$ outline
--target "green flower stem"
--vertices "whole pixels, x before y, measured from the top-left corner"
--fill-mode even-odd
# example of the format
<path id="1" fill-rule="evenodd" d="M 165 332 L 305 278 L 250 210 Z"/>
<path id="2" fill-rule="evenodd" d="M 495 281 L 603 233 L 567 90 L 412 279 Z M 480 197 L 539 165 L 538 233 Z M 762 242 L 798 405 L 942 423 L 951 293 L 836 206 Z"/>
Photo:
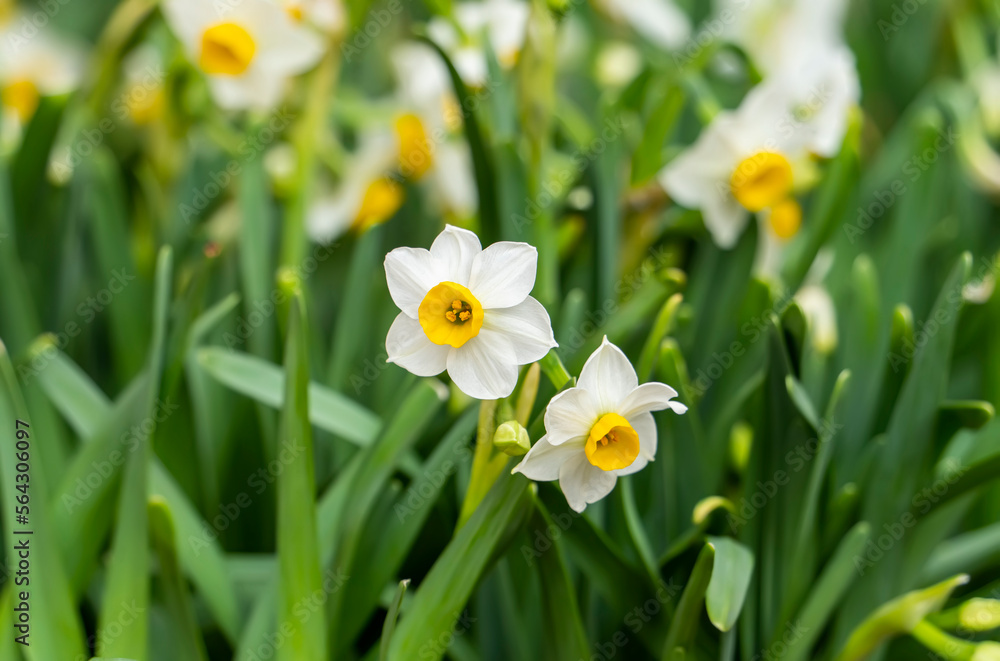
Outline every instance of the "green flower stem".
<path id="1" fill-rule="evenodd" d="M 550 350 L 540 362 L 541 369 L 556 389 L 557 391 L 563 389 L 572 378 L 555 350 Z"/>
<path id="2" fill-rule="evenodd" d="M 913 637 L 930 650 L 949 661 L 967 661 L 972 658 L 976 648 L 975 644 L 956 638 L 945 633 L 940 629 L 930 623 L 925 619 L 918 623 L 914 628 L 912 632 Z"/>

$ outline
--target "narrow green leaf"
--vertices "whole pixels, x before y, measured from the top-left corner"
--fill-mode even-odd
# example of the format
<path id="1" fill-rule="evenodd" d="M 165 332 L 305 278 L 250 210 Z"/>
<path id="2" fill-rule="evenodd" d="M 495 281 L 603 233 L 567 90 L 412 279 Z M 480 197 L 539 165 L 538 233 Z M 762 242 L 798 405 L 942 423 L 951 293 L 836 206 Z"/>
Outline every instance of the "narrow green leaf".
<path id="1" fill-rule="evenodd" d="M 693 648 L 702 606 L 712 576 L 715 557 L 715 550 L 711 544 L 706 544 L 701 551 L 685 587 L 665 640 L 661 656 L 662 661 L 680 661 L 684 659 L 696 659 Z"/>
<path id="2" fill-rule="evenodd" d="M 409 661 L 421 655 L 429 661 L 436 661 L 444 655 L 444 649 L 434 642 L 452 631 L 475 586 L 498 551 L 506 529 L 530 504 L 527 494 L 529 482 L 521 476 L 503 474 L 469 521 L 452 539 L 419 587 L 391 642 L 389 657 L 390 661 Z"/>
<path id="3" fill-rule="evenodd" d="M 168 504 L 163 498 L 151 497 L 148 503 L 150 532 L 159 561 L 159 575 L 162 594 L 170 616 L 178 652 L 182 654 L 184 659 L 194 661 L 207 661 L 207 653 L 192 610 L 190 597 L 177 561 L 175 529 Z"/>
<path id="4" fill-rule="evenodd" d="M 0 469 L 2 473 L 0 501 L 6 514 L 3 518 L 8 553 L 13 554 L 18 546 L 28 544 L 30 556 L 30 586 L 27 604 L 30 614 L 30 631 L 12 628 L 4 632 L 4 640 L 27 634 L 23 640 L 29 646 L 21 648 L 29 661 L 47 661 L 51 659 L 74 659 L 82 656 L 85 649 L 83 628 L 53 535 L 55 522 L 50 522 L 45 493 L 39 489 L 38 483 L 44 483 L 44 466 L 39 463 L 34 448 L 47 440 L 37 435 L 4 344 L 0 341 Z M 25 495 L 15 487 L 26 482 L 16 479 L 23 474 L 28 474 L 27 490 L 28 494 L 27 523 L 15 523 L 14 515 L 20 504 L 16 497 Z M 8 613 L 23 611 L 22 589 L 15 592 L 11 589 L 5 590 L 4 607 Z M 25 473 L 17 471 L 21 452 L 27 453 L 29 470 Z M 11 588 L 14 581 L 8 580 L 4 588 Z M 31 531 L 31 534 L 16 534 L 20 531 Z"/>
<path id="5" fill-rule="evenodd" d="M 148 474 L 152 451 L 152 434 L 138 440 L 137 446 L 126 461 L 122 482 L 105 588 L 99 618 L 99 631 L 109 631 L 112 626 L 123 629 L 120 636 L 100 636 L 98 653 L 107 656 L 129 656 L 141 661 L 148 659 L 148 615 L 133 617 L 131 626 L 120 626 L 123 609 L 132 608 L 143 614 L 148 613 L 150 588 L 149 579 L 148 513 L 146 507 Z M 145 410 L 149 419 L 155 420 L 164 358 L 167 318 L 173 274 L 173 258 L 169 248 L 162 248 L 158 259 L 155 280 L 153 333 L 147 366 L 150 386 L 147 390 Z"/>
<path id="6" fill-rule="evenodd" d="M 316 594 L 324 594 L 320 563 L 315 511 L 315 493 L 312 432 L 308 414 L 309 368 L 307 352 L 307 325 L 304 321 L 300 298 L 296 297 L 291 302 L 285 358 L 286 384 L 279 438 L 297 450 L 285 464 L 277 479 L 277 550 L 281 577 L 277 612 L 282 631 L 287 634 L 285 643 L 276 650 L 279 661 L 327 661 L 327 641 L 325 627 L 325 603 L 316 603 Z M 299 612 L 307 606 L 312 612 L 311 617 L 303 618 Z"/>
<path id="7" fill-rule="evenodd" d="M 394 598 L 390 607 L 383 625 L 381 640 L 379 647 L 379 657 L 380 661 L 387 661 L 389 648 L 404 595 L 410 583 L 410 579 L 405 579 L 400 581 Z"/>
<path id="8" fill-rule="evenodd" d="M 285 376 L 277 366 L 245 354 L 235 353 L 219 348 L 204 348 L 198 352 L 199 362 L 209 374 L 228 387 L 266 405 L 276 409 L 280 407 L 285 386 Z M 310 422 L 320 428 L 361 446 L 369 446 L 380 428 L 380 421 L 377 416 L 352 400 L 317 383 L 310 383 L 308 389 L 310 407 L 308 413 Z"/>

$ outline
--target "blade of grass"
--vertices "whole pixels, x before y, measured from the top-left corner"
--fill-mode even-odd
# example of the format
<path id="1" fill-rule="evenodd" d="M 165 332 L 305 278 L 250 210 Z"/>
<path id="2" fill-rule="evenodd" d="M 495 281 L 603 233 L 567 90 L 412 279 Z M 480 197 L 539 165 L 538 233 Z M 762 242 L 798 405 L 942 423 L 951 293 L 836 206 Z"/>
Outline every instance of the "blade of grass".
<path id="1" fill-rule="evenodd" d="M 410 583 L 410 579 L 404 579 L 399 582 L 398 589 L 388 612 L 383 626 L 381 640 L 379 647 L 379 661 L 388 661 L 388 652 L 393 632 L 394 632 L 399 611 L 404 595 Z"/>

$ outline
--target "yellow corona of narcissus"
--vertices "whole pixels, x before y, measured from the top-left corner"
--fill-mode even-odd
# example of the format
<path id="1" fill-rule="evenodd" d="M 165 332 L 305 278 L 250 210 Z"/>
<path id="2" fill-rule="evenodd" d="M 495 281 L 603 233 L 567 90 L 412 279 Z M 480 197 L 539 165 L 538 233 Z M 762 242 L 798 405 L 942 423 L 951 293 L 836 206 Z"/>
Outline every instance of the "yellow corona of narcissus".
<path id="1" fill-rule="evenodd" d="M 483 250 L 475 233 L 449 225 L 435 240 L 430 249 L 398 248 L 389 253 L 384 262 L 390 295 L 401 311 L 389 330 L 386 342 L 388 362 L 397 364 L 419 376 L 434 376 L 446 370 L 455 384 L 469 396 L 485 400 L 502 398 L 511 394 L 517 382 L 519 366 L 539 360 L 556 345 L 548 314 L 542 305 L 529 295 L 534 285 L 538 251 L 526 243 L 498 242 Z"/>
<path id="2" fill-rule="evenodd" d="M 619 477 L 637 472 L 654 459 L 657 447 L 657 430 L 651 411 L 669 409 L 678 414 L 686 413 L 688 407 L 672 399 L 678 395 L 672 387 L 661 383 L 638 384 L 636 372 L 623 352 L 605 338 L 603 343 L 590 357 L 581 372 L 577 385 L 555 396 L 546 408 L 544 419 L 546 434 L 537 442 L 514 470 L 535 481 L 558 481 L 569 504 L 577 513 L 610 493 Z"/>
<path id="3" fill-rule="evenodd" d="M 197 67 L 207 76 L 213 96 L 220 106 L 230 109 L 266 109 L 277 105 L 283 95 L 287 79 L 304 72 L 316 64 L 323 53 L 322 42 L 315 32 L 294 19 L 292 14 L 271 0 L 241 0 L 237 2 L 210 3 L 199 0 L 165 0 L 163 8 L 169 23 Z"/>
<path id="4" fill-rule="evenodd" d="M 750 92 L 737 110 L 721 112 L 702 133 L 694 144 L 667 165 L 659 176 L 660 184 L 676 200 L 685 206 L 701 210 L 707 228 L 719 247 L 729 248 L 736 244 L 752 213 L 761 213 L 769 234 L 785 242 L 797 234 L 801 220 L 801 211 L 793 196 L 796 165 L 809 159 L 807 146 L 812 133 L 810 127 L 795 123 L 782 88 L 760 85 Z"/>

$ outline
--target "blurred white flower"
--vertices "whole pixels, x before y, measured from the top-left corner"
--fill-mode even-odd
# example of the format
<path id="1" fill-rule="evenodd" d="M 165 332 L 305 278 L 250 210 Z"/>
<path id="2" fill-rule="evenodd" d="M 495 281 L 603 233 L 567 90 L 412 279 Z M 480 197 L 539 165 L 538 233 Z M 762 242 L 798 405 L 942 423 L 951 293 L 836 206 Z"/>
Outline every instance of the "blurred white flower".
<path id="1" fill-rule="evenodd" d="M 51 28 L 37 28 L 25 18 L 20 18 L 15 14 L 0 29 L 0 87 L 2 98 L 5 137 L 16 132 L 31 119 L 42 97 L 53 96 L 69 93 L 78 87 L 82 80 L 86 61 L 85 49 L 68 36 L 54 34 Z M 31 32 L 24 30 L 23 25 L 31 26 Z"/>
<path id="2" fill-rule="evenodd" d="M 813 152 L 827 158 L 838 151 L 847 128 L 850 110 L 859 102 L 861 91 L 853 54 L 843 40 L 842 27 L 846 4 L 845 0 L 717 0 L 717 15 L 731 17 L 722 21 L 727 39 L 743 48 L 763 75 L 766 84 L 781 87 L 791 110 L 801 122 L 810 125 L 811 134 L 806 146 Z"/>
<path id="3" fill-rule="evenodd" d="M 384 133 L 375 134 L 371 133 L 362 136 L 360 147 L 350 161 L 345 178 L 334 192 L 320 195 L 313 203 L 307 213 L 306 223 L 307 231 L 313 240 L 322 243 L 328 243 L 350 230 L 361 231 L 390 219 L 402 205 L 405 195 L 402 184 L 394 178 L 394 170 L 398 161 L 398 148 L 392 136 Z"/>
<path id="4" fill-rule="evenodd" d="M 752 213 L 765 212 L 764 217 L 778 239 L 789 240 L 798 231 L 802 214 L 792 196 L 794 175 L 808 159 L 807 144 L 812 132 L 788 112 L 785 91 L 781 86 L 760 85 L 751 91 L 737 110 L 721 112 L 701 134 L 695 143 L 669 163 L 659 174 L 660 185 L 679 203 L 702 211 L 706 227 L 719 247 L 729 248 L 736 244 Z"/>
<path id="5" fill-rule="evenodd" d="M 543 306 L 529 295 L 536 281 L 537 249 L 525 243 L 498 242 L 483 250 L 476 234 L 450 225 L 434 241 L 430 250 L 415 248 L 398 248 L 387 254 L 384 265 L 390 295 L 401 311 L 390 328 L 386 342 L 388 360 L 419 376 L 434 376 L 446 370 L 457 387 L 472 398 L 497 399 L 509 396 L 517 383 L 518 366 L 539 360 L 556 346 L 548 314 Z"/>
<path id="6" fill-rule="evenodd" d="M 121 116 L 127 116 L 136 125 L 146 125 L 152 123 L 162 115 L 165 101 L 164 94 L 165 71 L 158 48 L 150 44 L 145 44 L 136 48 L 123 62 L 123 70 L 125 82 L 123 93 L 112 105 L 112 109 Z"/>
<path id="7" fill-rule="evenodd" d="M 502 67 L 509 68 L 516 64 L 525 41 L 530 6 L 521 0 L 483 0 L 479 2 L 463 2 L 455 5 L 454 18 L 462 32 L 458 31 L 453 23 L 443 17 L 435 17 L 428 23 L 428 32 L 431 38 L 449 54 L 457 70 L 465 83 L 473 87 L 484 87 L 487 80 L 488 72 L 485 45 L 488 41 Z"/>
<path id="8" fill-rule="evenodd" d="M 407 178 L 417 180 L 426 176 L 431 189 L 431 203 L 436 204 L 440 213 L 466 219 L 475 212 L 477 201 L 471 154 L 468 144 L 460 134 L 463 122 L 462 109 L 455 95 L 445 64 L 434 50 L 423 44 L 408 42 L 395 47 L 391 55 L 398 86 L 398 103 L 401 109 L 394 124 L 398 147 L 400 173 Z"/>
<path id="9" fill-rule="evenodd" d="M 796 293 L 795 299 L 805 315 L 809 325 L 811 341 L 815 349 L 822 354 L 829 354 L 836 349 L 838 342 L 836 311 L 832 298 L 826 288 L 818 284 L 807 284 Z"/>
<path id="10" fill-rule="evenodd" d="M 686 413 L 687 406 L 672 400 L 678 393 L 668 385 L 652 382 L 640 386 L 634 369 L 623 352 L 605 337 L 601 346 L 592 354 L 583 368 L 576 386 L 556 395 L 547 406 L 544 417 L 546 433 L 532 448 L 513 472 L 518 472 L 535 481 L 557 480 L 571 508 L 581 513 L 587 505 L 603 498 L 614 488 L 618 477 L 639 471 L 655 458 L 657 446 L 657 429 L 651 411 L 669 409 L 678 414 Z"/>
<path id="11" fill-rule="evenodd" d="M 280 0 L 285 9 L 295 22 L 305 22 L 329 34 L 335 35 L 343 32 L 346 21 L 346 13 L 345 8 L 340 0 Z"/>
<path id="12" fill-rule="evenodd" d="M 687 15 L 670 0 L 597 0 L 597 4 L 614 19 L 626 23 L 634 30 L 655 45 L 666 50 L 675 50 L 684 45 L 691 33 L 691 22 Z"/>
<path id="13" fill-rule="evenodd" d="M 978 97 L 980 111 L 986 128 L 989 134 L 994 135 L 1000 134 L 1000 63 L 995 59 L 990 59 L 979 66 L 972 76 L 972 83 Z"/>
<path id="14" fill-rule="evenodd" d="M 641 71 L 643 64 L 642 56 L 638 49 L 631 44 L 624 42 L 612 42 L 600 48 L 595 63 L 595 79 L 602 87 L 613 88 L 623 87 L 632 81 Z"/>
<path id="15" fill-rule="evenodd" d="M 227 109 L 267 109 L 279 104 L 289 78 L 307 71 L 318 62 L 324 51 L 322 41 L 312 30 L 295 22 L 282 7 L 268 0 L 240 0 L 232 2 L 211 3 L 200 0 L 164 0 L 163 9 L 168 22 L 192 59 L 206 75 L 216 103 Z"/>

